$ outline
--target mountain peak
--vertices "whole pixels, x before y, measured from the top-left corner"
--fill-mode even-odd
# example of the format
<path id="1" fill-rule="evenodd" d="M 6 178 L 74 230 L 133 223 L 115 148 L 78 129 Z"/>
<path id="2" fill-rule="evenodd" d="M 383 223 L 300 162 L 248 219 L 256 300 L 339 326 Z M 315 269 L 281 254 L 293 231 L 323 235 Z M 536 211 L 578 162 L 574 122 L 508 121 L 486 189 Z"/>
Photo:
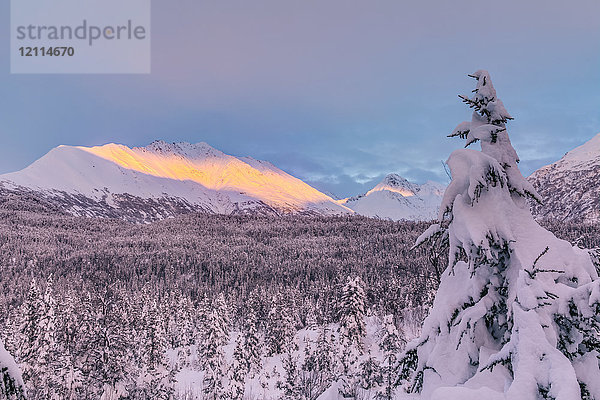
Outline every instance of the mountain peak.
<path id="1" fill-rule="evenodd" d="M 159 154 L 174 154 L 189 158 L 220 157 L 224 156 L 225 154 L 204 142 L 199 142 L 194 144 L 186 142 L 173 142 L 169 143 L 163 140 L 156 140 L 146 146 L 139 148 L 141 150 Z"/>
<path id="2" fill-rule="evenodd" d="M 431 220 L 436 217 L 444 190 L 443 185 L 431 182 L 421 185 L 416 184 L 395 173 L 390 173 L 379 184 L 362 196 L 352 197 L 340 202 L 353 210 L 357 213 L 362 215 L 386 219 L 397 220 L 405 219 L 414 220 Z"/>
<path id="3" fill-rule="evenodd" d="M 366 194 L 367 195 L 374 192 L 387 190 L 393 192 L 398 193 L 405 197 L 411 196 L 415 195 L 418 189 L 417 185 L 411 183 L 400 175 L 393 173 L 386 176 L 383 180 Z"/>
<path id="4" fill-rule="evenodd" d="M 392 187 L 396 187 L 405 186 L 410 183 L 406 179 L 399 175 L 394 173 L 390 173 L 382 180 L 380 184 L 384 184 Z"/>

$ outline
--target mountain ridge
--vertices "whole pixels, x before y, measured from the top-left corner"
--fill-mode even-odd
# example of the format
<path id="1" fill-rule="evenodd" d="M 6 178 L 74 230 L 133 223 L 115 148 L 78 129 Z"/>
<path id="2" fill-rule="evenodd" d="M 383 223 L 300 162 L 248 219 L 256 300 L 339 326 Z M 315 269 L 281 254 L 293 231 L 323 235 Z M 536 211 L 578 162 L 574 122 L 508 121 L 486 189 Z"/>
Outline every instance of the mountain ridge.
<path id="1" fill-rule="evenodd" d="M 130 148 L 126 146 L 112 143 L 95 147 L 63 146 L 56 147 L 21 171 L 0 175 L 5 190 L 22 191 L 31 190 L 43 193 L 44 197 L 55 200 L 64 199 L 66 208 L 75 214 L 89 215 L 89 210 L 94 208 L 103 209 L 91 216 L 113 216 L 116 210 L 140 199 L 145 203 L 168 202 L 169 207 L 161 207 L 160 218 L 172 216 L 171 208 L 186 210 L 224 214 L 254 212 L 270 214 L 311 213 L 322 215 L 348 214 L 352 212 L 305 183 L 270 164 L 249 158 L 242 159 L 227 155 L 203 142 L 196 144 L 156 141 L 147 146 Z"/>
<path id="2" fill-rule="evenodd" d="M 399 220 L 431 220 L 436 219 L 444 189 L 444 185 L 429 181 L 421 185 L 410 182 L 398 174 L 390 173 L 383 180 L 370 190 L 361 195 L 347 198 L 338 202 L 348 207 L 360 215 L 382 219 Z"/>
<path id="3" fill-rule="evenodd" d="M 71 214 L 92 217 L 120 218 L 134 222 L 150 222 L 189 212 L 228 214 L 258 214 L 277 215 L 288 214 L 343 215 L 355 214 L 385 219 L 403 219 L 424 220 L 436 218 L 444 186 L 430 181 L 420 186 L 396 174 L 388 174 L 380 183 L 364 194 L 346 199 L 337 200 L 278 168 L 270 162 L 248 157 L 230 156 L 206 143 L 168 142 L 157 140 L 146 146 L 134 147 L 113 143 L 91 147 L 62 145 L 52 149 L 45 155 L 21 171 L 0 175 L 0 194 L 9 193 L 40 197 L 56 207 L 64 209 Z"/>
<path id="4" fill-rule="evenodd" d="M 600 133 L 583 144 L 566 153 L 562 158 L 551 164 L 542 167 L 535 171 L 527 178 L 532 184 L 541 196 L 543 204 L 532 204 L 532 210 L 537 219 L 549 218 L 564 221 L 589 222 L 600 222 L 600 168 Z"/>

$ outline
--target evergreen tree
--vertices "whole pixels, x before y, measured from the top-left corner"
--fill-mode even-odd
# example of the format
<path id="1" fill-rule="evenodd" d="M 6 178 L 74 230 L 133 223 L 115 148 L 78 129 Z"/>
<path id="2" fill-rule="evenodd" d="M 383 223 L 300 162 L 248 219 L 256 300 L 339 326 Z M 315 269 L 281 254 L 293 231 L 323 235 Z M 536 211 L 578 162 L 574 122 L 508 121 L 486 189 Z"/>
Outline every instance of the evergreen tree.
<path id="1" fill-rule="evenodd" d="M 353 279 L 349 277 L 342 291 L 339 309 L 340 324 L 339 331 L 340 357 L 341 371 L 343 383 L 340 392 L 343 397 L 356 397 L 360 378 L 360 357 L 363 353 L 364 348 L 363 340 L 366 334 L 365 313 L 365 296 L 361 281 L 358 277 Z"/>
<path id="2" fill-rule="evenodd" d="M 370 397 L 371 389 L 376 388 L 382 384 L 383 380 L 380 367 L 376 359 L 370 355 L 360 363 L 360 377 L 358 378 L 359 382 L 360 389 L 362 389 L 362 393 L 366 393 L 366 395 Z M 358 391 L 358 387 L 356 390 Z"/>
<path id="3" fill-rule="evenodd" d="M 205 373 L 203 381 L 203 391 L 207 399 L 216 400 L 221 398 L 225 394 L 223 381 L 227 371 L 225 368 L 224 360 L 223 347 L 228 343 L 229 335 L 229 323 L 227 306 L 224 297 L 221 293 L 213 303 L 213 310 L 208 314 L 206 329 L 204 339 L 202 345 L 203 357 L 205 364 Z"/>
<path id="4" fill-rule="evenodd" d="M 94 391 L 89 397 L 108 399 L 126 395 L 136 370 L 133 360 L 130 342 L 130 316 L 126 309 L 122 307 L 125 302 L 120 292 L 111 285 L 100 288 L 95 294 L 88 294 L 84 306 L 84 314 L 90 318 L 86 322 L 84 341 L 87 345 L 84 374 L 89 381 L 84 384 L 87 389 Z"/>
<path id="5" fill-rule="evenodd" d="M 155 299 L 150 304 L 145 316 L 144 355 L 144 363 L 141 370 L 141 379 L 143 383 L 140 393 L 146 398 L 159 399 L 171 399 L 174 394 L 173 384 L 175 371 L 172 371 L 166 358 L 167 340 L 163 319 L 164 315 L 161 311 Z"/>
<path id="6" fill-rule="evenodd" d="M 56 300 L 54 296 L 54 284 L 53 275 L 50 274 L 46 283 L 46 289 L 43 298 L 43 313 L 41 321 L 41 335 L 40 346 L 38 350 L 38 365 L 44 385 L 42 391 L 44 398 L 51 399 L 60 399 L 59 389 L 61 385 L 58 378 L 57 370 L 61 367 L 58 363 L 59 350 L 56 338 Z"/>
<path id="7" fill-rule="evenodd" d="M 161 313 L 165 315 L 164 320 L 166 327 L 166 332 L 169 348 L 178 349 L 193 344 L 194 337 L 193 314 L 193 305 L 189 297 L 181 292 L 180 288 L 177 288 L 166 294 L 168 295 L 161 301 Z"/>
<path id="8" fill-rule="evenodd" d="M 282 362 L 285 375 L 284 381 L 279 381 L 277 385 L 282 391 L 283 393 L 282 399 L 287 400 L 295 400 L 304 398 L 302 395 L 302 389 L 300 381 L 300 374 L 298 368 L 298 356 L 293 356 L 291 352 L 287 352 L 282 358 Z"/>
<path id="9" fill-rule="evenodd" d="M 84 345 L 79 339 L 81 316 L 78 314 L 82 311 L 77 308 L 73 296 L 68 293 L 64 295 L 62 307 L 58 307 L 57 318 L 56 317 L 57 325 L 56 339 L 60 346 L 58 355 L 56 361 L 55 373 L 58 384 L 57 391 L 60 398 L 67 400 L 74 400 L 80 397 L 79 389 L 83 386 L 83 375 L 80 363 L 80 357 Z"/>
<path id="10" fill-rule="evenodd" d="M 282 294 L 278 294 L 272 298 L 271 308 L 267 316 L 266 331 L 266 335 L 267 354 L 270 355 L 280 354 L 295 350 L 293 338 L 296 332 L 295 325 L 295 319 L 291 310 Z"/>
<path id="11" fill-rule="evenodd" d="M 308 311 L 306 315 L 305 325 L 307 330 L 314 330 L 316 329 L 318 325 L 316 316 L 313 309 L 312 310 L 312 306 Z"/>
<path id="12" fill-rule="evenodd" d="M 189 297 L 180 293 L 179 294 L 175 304 L 169 314 L 173 316 L 174 322 L 170 335 L 171 348 L 177 349 L 178 355 L 178 363 L 180 367 L 189 366 L 190 346 L 194 344 L 194 338 L 195 334 L 193 321 L 194 319 L 194 310 L 193 305 Z"/>
<path id="13" fill-rule="evenodd" d="M 213 302 L 205 295 L 203 295 L 198 302 L 194 323 L 194 343 L 198 343 L 197 350 L 197 363 L 196 367 L 200 369 L 204 369 L 206 360 L 205 357 L 205 348 L 201 346 L 205 341 L 209 324 L 209 320 L 212 313 Z"/>
<path id="14" fill-rule="evenodd" d="M 241 334 L 241 349 L 240 349 L 242 357 L 240 360 L 241 366 L 248 375 L 252 377 L 259 371 L 262 365 L 260 338 L 258 332 L 258 321 L 255 313 L 253 309 L 249 309 L 243 331 Z"/>
<path id="15" fill-rule="evenodd" d="M 233 361 L 229 369 L 229 382 L 227 390 L 228 398 L 232 400 L 242 400 L 244 396 L 245 386 L 245 381 L 249 371 L 248 363 L 245 357 L 244 340 L 242 335 L 238 335 L 233 354 Z"/>
<path id="16" fill-rule="evenodd" d="M 396 369 L 397 355 L 400 350 L 401 342 L 400 335 L 394 323 L 392 315 L 387 315 L 383 318 L 382 335 L 379 343 L 379 347 L 383 355 L 382 364 L 380 370 L 381 374 L 382 386 L 377 393 L 377 398 L 381 399 L 392 400 L 396 386 L 397 377 L 396 376 Z"/>
<path id="17" fill-rule="evenodd" d="M 505 124 L 512 119 L 497 96 L 488 73 L 481 70 L 472 75 L 478 82 L 472 98 L 464 96 L 463 100 L 475 109 L 471 121 L 460 124 L 451 135 L 467 139 L 467 145 L 480 141 L 482 150 L 464 149 L 454 151 L 448 161 L 453 180 L 444 194 L 438 223 L 431 226 L 417 241 L 417 245 L 442 237 L 449 246 L 449 264 L 443 275 L 431 312 L 424 322 L 421 337 L 409 344 L 400 361 L 401 378 L 407 380 L 409 391 L 420 392 L 424 400 L 432 398 L 449 400 L 470 398 L 503 399 L 600 399 L 600 371 L 598 364 L 600 345 L 600 282 L 598 272 L 587 252 L 558 239 L 534 222 L 527 203 L 527 196 L 539 200 L 534 189 L 521 174 L 517 165 L 518 157 L 510 142 Z"/>
<path id="18" fill-rule="evenodd" d="M 21 321 L 19 329 L 19 340 L 18 359 L 22 369 L 23 377 L 29 397 L 34 397 L 43 387 L 41 380 L 43 376 L 43 372 L 40 367 L 38 353 L 43 347 L 44 332 L 43 328 L 44 306 L 44 300 L 35 279 L 32 279 L 29 290 L 23 303 L 21 309 Z"/>
<path id="19" fill-rule="evenodd" d="M 349 276 L 343 289 L 339 308 L 340 324 L 340 339 L 347 346 L 353 346 L 361 352 L 363 349 L 363 339 L 366 334 L 365 315 L 365 295 L 360 278 L 351 279 Z"/>
<path id="20" fill-rule="evenodd" d="M 315 354 L 315 362 L 317 370 L 322 371 L 325 376 L 324 379 L 326 381 L 333 380 L 334 374 L 333 375 L 334 365 L 334 357 L 335 337 L 332 331 L 331 334 L 326 326 L 319 327 L 319 331 Z"/>
<path id="21" fill-rule="evenodd" d="M 60 377 L 58 359 L 60 353 L 56 335 L 56 301 L 54 295 L 54 289 L 53 278 L 51 273 L 47 279 L 45 292 L 43 296 L 36 282 L 32 280 L 29 291 L 22 307 L 22 318 L 19 337 L 19 358 L 22 364 L 23 375 L 29 398 L 60 399 Z"/>

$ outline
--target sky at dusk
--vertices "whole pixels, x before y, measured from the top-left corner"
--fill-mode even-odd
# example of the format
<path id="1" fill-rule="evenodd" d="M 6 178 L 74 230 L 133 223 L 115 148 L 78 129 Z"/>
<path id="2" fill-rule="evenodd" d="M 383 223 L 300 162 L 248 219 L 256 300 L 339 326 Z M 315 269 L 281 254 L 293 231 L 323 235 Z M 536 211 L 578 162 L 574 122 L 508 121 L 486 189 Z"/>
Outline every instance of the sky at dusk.
<path id="1" fill-rule="evenodd" d="M 153 1 L 152 6 L 152 73 L 147 75 L 11 75 L 9 57 L 9 1 L 0 2 L 0 92 L 0 174 L 22 169 L 57 145 L 97 145 L 113 142 L 140 147 L 158 139 L 169 141 L 205 142 L 229 154 L 264 159 L 320 189 L 342 197 L 363 193 L 388 173 L 398 173 L 412 181 L 448 181 L 442 163 L 463 141 L 445 138 L 459 122 L 470 119 L 471 112 L 456 95 L 470 93 L 476 83 L 465 75 L 479 69 L 489 69 L 498 94 L 515 119 L 507 126 L 525 174 L 556 160 L 600 131 L 600 0 L 548 1 L 446 1 L 354 0 L 284 1 L 280 0 L 208 1 L 197 0 Z"/>

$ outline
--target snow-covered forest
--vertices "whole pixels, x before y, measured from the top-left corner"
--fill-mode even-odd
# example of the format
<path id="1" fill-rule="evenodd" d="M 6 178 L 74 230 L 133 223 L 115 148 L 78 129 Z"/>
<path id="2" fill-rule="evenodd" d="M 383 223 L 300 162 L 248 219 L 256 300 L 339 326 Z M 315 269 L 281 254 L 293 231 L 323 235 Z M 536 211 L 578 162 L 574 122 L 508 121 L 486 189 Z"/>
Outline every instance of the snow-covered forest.
<path id="1" fill-rule="evenodd" d="M 29 398 L 97 398 L 114 390 L 134 398 L 159 398 L 158 393 L 186 398 L 231 390 L 233 380 L 254 382 L 247 386 L 258 399 L 264 391 L 276 396 L 310 389 L 297 387 L 316 383 L 287 382 L 285 357 L 292 357 L 304 381 L 308 373 L 319 375 L 321 389 L 336 379 L 341 360 L 335 359 L 340 339 L 340 316 L 354 315 L 358 330 L 348 327 L 347 335 L 364 336 L 367 323 L 377 355 L 379 342 L 376 338 L 380 326 L 406 326 L 407 334 L 398 333 L 398 344 L 417 331 L 435 288 L 439 271 L 427 268 L 431 254 L 424 250 L 409 250 L 425 224 L 388 222 L 364 218 L 267 217 L 198 215 L 182 217 L 148 225 L 136 225 L 114 220 L 81 218 L 57 215 L 43 205 L 9 197 L 1 204 L 1 299 L 2 339 L 21 367 Z M 323 351 L 322 345 L 330 350 L 321 367 L 304 366 L 306 353 L 312 358 Z M 348 299 L 347 278 L 356 284 L 356 291 Z M 250 362 L 244 369 L 234 362 Z M 216 375 L 206 377 L 207 368 Z M 312 397 L 320 390 L 314 387 Z"/>
<path id="2" fill-rule="evenodd" d="M 114 220 L 80 218 L 62 215 L 33 199 L 5 198 L 0 205 L 0 312 L 3 341 L 20 366 L 29 398 L 79 399 L 152 398 L 316 398 L 327 389 L 357 391 L 366 397 L 390 398 L 398 389 L 395 359 L 409 340 L 417 336 L 447 260 L 445 253 L 426 248 L 410 249 L 427 224 L 383 221 L 359 217 L 334 218 L 225 216 L 205 215 L 184 216 L 148 225 L 136 225 Z M 589 249 L 600 245 L 598 226 L 549 222 L 545 224 L 560 236 Z"/>

